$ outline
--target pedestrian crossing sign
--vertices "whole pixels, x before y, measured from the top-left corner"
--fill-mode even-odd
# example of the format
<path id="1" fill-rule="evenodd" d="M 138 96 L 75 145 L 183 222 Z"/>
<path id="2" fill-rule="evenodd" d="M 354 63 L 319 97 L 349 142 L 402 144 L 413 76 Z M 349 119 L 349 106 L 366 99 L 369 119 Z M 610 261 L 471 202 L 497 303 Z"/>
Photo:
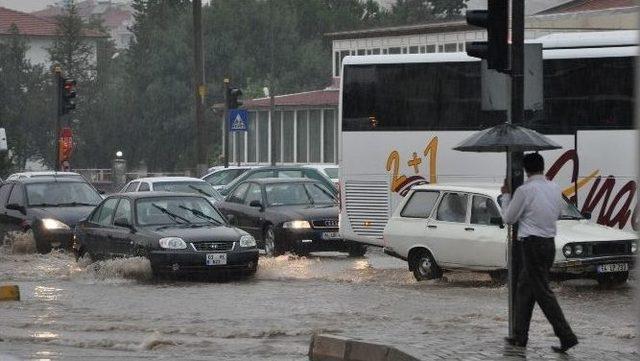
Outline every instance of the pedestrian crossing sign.
<path id="1" fill-rule="evenodd" d="M 235 132 L 236 131 L 248 131 L 248 114 L 247 110 L 241 109 L 229 109 L 229 131 Z"/>

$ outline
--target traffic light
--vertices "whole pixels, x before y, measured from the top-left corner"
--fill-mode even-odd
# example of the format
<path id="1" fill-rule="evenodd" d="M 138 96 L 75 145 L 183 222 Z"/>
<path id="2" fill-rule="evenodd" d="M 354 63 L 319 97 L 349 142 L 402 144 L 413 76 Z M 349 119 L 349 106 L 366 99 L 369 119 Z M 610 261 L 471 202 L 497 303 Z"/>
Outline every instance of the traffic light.
<path id="1" fill-rule="evenodd" d="M 466 16 L 466 20 L 468 24 L 487 29 L 487 41 L 483 42 L 468 42 L 466 45 L 466 53 L 470 56 L 487 60 L 488 68 L 502 72 L 506 72 L 509 68 L 509 50 L 508 37 L 509 31 L 508 0 L 488 0 L 488 10 L 475 10 L 467 11 Z"/>
<path id="2" fill-rule="evenodd" d="M 227 100 L 228 104 L 228 109 L 235 109 L 239 108 L 242 104 L 242 102 L 238 99 L 242 96 L 242 92 L 241 89 L 237 88 L 229 88 L 228 91 Z"/>
<path id="3" fill-rule="evenodd" d="M 59 115 L 64 115 L 69 113 L 69 111 L 74 110 L 76 106 L 73 100 L 76 96 L 76 91 L 75 89 L 76 85 L 76 81 L 72 79 L 61 78 L 59 84 L 60 84 L 59 95 Z"/>

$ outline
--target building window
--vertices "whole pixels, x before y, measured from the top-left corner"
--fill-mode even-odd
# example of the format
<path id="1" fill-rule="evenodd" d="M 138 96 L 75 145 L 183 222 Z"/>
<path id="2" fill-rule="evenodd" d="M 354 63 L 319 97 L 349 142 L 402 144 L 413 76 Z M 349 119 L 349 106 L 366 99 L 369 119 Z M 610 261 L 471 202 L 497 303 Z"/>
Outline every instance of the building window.
<path id="1" fill-rule="evenodd" d="M 371 49 L 367 49 L 366 53 L 367 55 L 371 55 L 372 54 L 372 50 Z"/>
<path id="2" fill-rule="evenodd" d="M 247 146 L 247 162 L 253 163 L 256 162 L 257 158 L 256 154 L 257 150 L 257 112 L 249 112 L 249 120 L 247 136 L 248 137 Z"/>
<path id="3" fill-rule="evenodd" d="M 426 48 L 425 46 L 421 46 L 420 49 L 420 53 L 426 53 Z"/>
<path id="4" fill-rule="evenodd" d="M 283 157 L 282 155 L 283 162 L 292 163 L 294 160 L 294 111 L 283 111 L 282 128 L 282 147 Z"/>
<path id="5" fill-rule="evenodd" d="M 334 67 L 335 65 L 334 72 L 334 76 L 339 76 L 340 72 L 341 57 L 339 52 L 335 52 Z"/>
<path id="6" fill-rule="evenodd" d="M 419 47 L 417 46 L 413 46 L 409 47 L 409 53 L 413 54 L 417 54 L 419 51 Z"/>
<path id="7" fill-rule="evenodd" d="M 457 43 L 449 43 L 444 45 L 444 52 L 450 53 L 451 52 L 456 52 L 457 50 Z"/>
<path id="8" fill-rule="evenodd" d="M 435 53 L 436 51 L 436 46 L 434 45 L 427 45 L 426 48 L 426 52 L 429 53 Z"/>
<path id="9" fill-rule="evenodd" d="M 401 54 L 402 52 L 402 48 L 398 47 L 392 47 L 388 49 L 388 54 Z"/>
<path id="10" fill-rule="evenodd" d="M 458 51 L 460 52 L 464 52 L 465 50 L 465 44 L 463 41 L 462 43 L 458 43 Z"/>
<path id="11" fill-rule="evenodd" d="M 266 111 L 261 111 L 258 114 L 259 123 L 258 121 L 258 144 L 259 162 L 264 163 L 269 163 L 269 113 Z"/>
<path id="12" fill-rule="evenodd" d="M 383 54 L 386 54 L 384 55 L 388 54 L 388 49 L 384 48 L 386 49 L 383 49 Z"/>
<path id="13" fill-rule="evenodd" d="M 320 135 L 322 131 L 321 124 L 321 110 L 311 110 L 309 113 L 309 119 L 308 123 L 309 131 L 309 162 L 316 163 L 321 162 L 321 148 L 320 143 L 321 139 Z"/>
<path id="14" fill-rule="evenodd" d="M 347 50 L 343 50 L 345 51 L 341 51 L 340 54 L 339 61 L 337 65 L 337 70 L 336 74 L 340 75 L 341 69 L 342 62 L 344 58 L 345 57 L 349 55 L 349 51 Z"/>
<path id="15" fill-rule="evenodd" d="M 245 161 L 245 152 L 244 154 L 245 146 L 245 138 L 246 132 L 242 131 L 236 131 L 238 132 L 233 132 L 235 133 L 236 145 L 235 150 L 236 154 L 235 159 L 236 162 L 244 163 Z"/>
<path id="16" fill-rule="evenodd" d="M 444 46 L 442 45 L 438 45 L 438 52 L 440 53 L 444 52 Z"/>
<path id="17" fill-rule="evenodd" d="M 364 55 L 365 55 L 365 50 L 363 49 L 358 49 L 357 51 L 357 55 L 361 56 Z"/>
<path id="18" fill-rule="evenodd" d="M 372 49 L 372 54 L 375 55 L 379 55 L 380 53 L 380 49 L 378 48 L 374 48 L 376 49 Z"/>
<path id="19" fill-rule="evenodd" d="M 276 149 L 276 154 L 271 156 L 278 162 L 282 162 L 281 139 L 281 127 L 282 111 L 274 111 L 271 125 L 274 130 L 273 135 L 274 133 L 274 138 L 271 140 L 274 141 L 274 139 L 276 143 L 272 149 Z"/>
<path id="20" fill-rule="evenodd" d="M 335 118 L 335 111 L 331 109 L 332 110 L 324 110 L 323 148 L 323 161 L 327 163 L 335 163 L 335 154 L 337 126 Z"/>
<path id="21" fill-rule="evenodd" d="M 296 133 L 297 147 L 297 162 L 307 162 L 307 150 L 308 128 L 308 110 L 301 110 L 297 112 L 297 123 L 296 127 L 297 135 Z"/>

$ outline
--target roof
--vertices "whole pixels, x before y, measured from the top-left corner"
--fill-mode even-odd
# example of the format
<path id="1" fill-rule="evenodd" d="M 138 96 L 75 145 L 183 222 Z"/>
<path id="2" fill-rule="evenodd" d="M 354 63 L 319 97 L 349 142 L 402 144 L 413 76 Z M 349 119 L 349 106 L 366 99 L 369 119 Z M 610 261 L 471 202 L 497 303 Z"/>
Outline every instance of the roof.
<path id="1" fill-rule="evenodd" d="M 473 29 L 476 27 L 469 25 L 463 20 L 451 20 L 449 21 L 441 21 L 437 22 L 413 25 L 377 28 L 369 29 L 347 31 L 327 33 L 324 35 L 333 40 L 346 39 L 394 36 L 399 36 L 432 33 L 440 33 L 444 31 L 459 31 Z"/>
<path id="2" fill-rule="evenodd" d="M 501 185 L 493 183 L 439 183 L 437 184 L 431 184 L 417 185 L 411 188 L 414 190 L 438 190 L 460 192 L 477 193 L 484 194 L 489 196 L 496 197 L 500 194 L 500 189 Z"/>
<path id="3" fill-rule="evenodd" d="M 133 199 L 149 198 L 160 197 L 198 197 L 206 199 L 205 197 L 197 194 L 191 193 L 168 192 L 164 191 L 146 191 L 142 192 L 128 192 L 111 194 L 107 198 L 115 197 L 118 196 L 123 197 L 127 197 Z"/>
<path id="4" fill-rule="evenodd" d="M 84 183 L 88 184 L 84 178 L 78 177 L 66 177 L 44 176 L 40 176 L 38 177 L 25 177 L 15 178 L 4 180 L 7 182 L 13 182 L 29 184 L 36 183 L 66 183 L 70 182 L 77 183 Z"/>
<path id="5" fill-rule="evenodd" d="M 30 14 L 0 7 L 0 35 L 9 35 L 12 24 L 16 25 L 20 34 L 28 36 L 49 36 L 53 37 L 57 36 L 57 24 L 55 20 L 43 18 Z M 107 37 L 108 35 L 92 30 L 84 30 L 84 37 Z"/>
<path id="6" fill-rule="evenodd" d="M 575 0 L 541 11 L 535 15 L 543 15 L 565 13 L 573 13 L 589 11 L 608 10 L 614 9 L 636 7 L 640 6 L 640 0 Z"/>
<path id="7" fill-rule="evenodd" d="M 337 106 L 339 98 L 339 88 L 326 88 L 326 89 L 276 96 L 274 98 L 275 102 L 275 106 L 289 106 L 308 107 Z M 244 101 L 244 106 L 251 109 L 260 108 L 269 108 L 271 105 L 269 96 L 262 98 L 258 98 Z"/>
<path id="8" fill-rule="evenodd" d="M 194 182 L 192 181 L 200 182 L 204 182 L 204 180 L 197 178 L 190 177 L 172 176 L 159 176 L 157 177 L 148 177 L 140 178 L 132 180 L 132 182 L 137 181 L 144 181 L 153 183 L 156 182 Z"/>
<path id="9" fill-rule="evenodd" d="M 22 172 L 14 173 L 8 176 L 7 180 L 19 179 L 24 178 L 31 178 L 35 177 L 39 178 L 44 177 L 73 177 L 84 178 L 79 173 L 71 172 L 67 172 L 45 171 L 35 171 L 33 172 Z"/>
<path id="10" fill-rule="evenodd" d="M 242 182 L 244 183 L 248 183 L 252 182 L 260 184 L 265 184 L 286 183 L 299 183 L 303 182 L 308 183 L 319 183 L 318 181 L 313 179 L 307 178 L 259 178 L 257 179 L 248 179 Z"/>

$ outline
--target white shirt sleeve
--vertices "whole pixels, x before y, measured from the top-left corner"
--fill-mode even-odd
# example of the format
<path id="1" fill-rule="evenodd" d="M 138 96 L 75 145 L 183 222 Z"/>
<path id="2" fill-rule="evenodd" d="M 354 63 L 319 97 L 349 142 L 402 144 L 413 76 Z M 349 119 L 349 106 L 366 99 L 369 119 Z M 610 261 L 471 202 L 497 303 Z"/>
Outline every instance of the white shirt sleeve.
<path id="1" fill-rule="evenodd" d="M 523 193 L 518 191 L 521 189 L 517 189 L 512 198 L 510 194 L 503 194 L 502 199 L 502 217 L 504 222 L 508 224 L 512 224 L 517 223 L 524 210 L 525 201 Z"/>

